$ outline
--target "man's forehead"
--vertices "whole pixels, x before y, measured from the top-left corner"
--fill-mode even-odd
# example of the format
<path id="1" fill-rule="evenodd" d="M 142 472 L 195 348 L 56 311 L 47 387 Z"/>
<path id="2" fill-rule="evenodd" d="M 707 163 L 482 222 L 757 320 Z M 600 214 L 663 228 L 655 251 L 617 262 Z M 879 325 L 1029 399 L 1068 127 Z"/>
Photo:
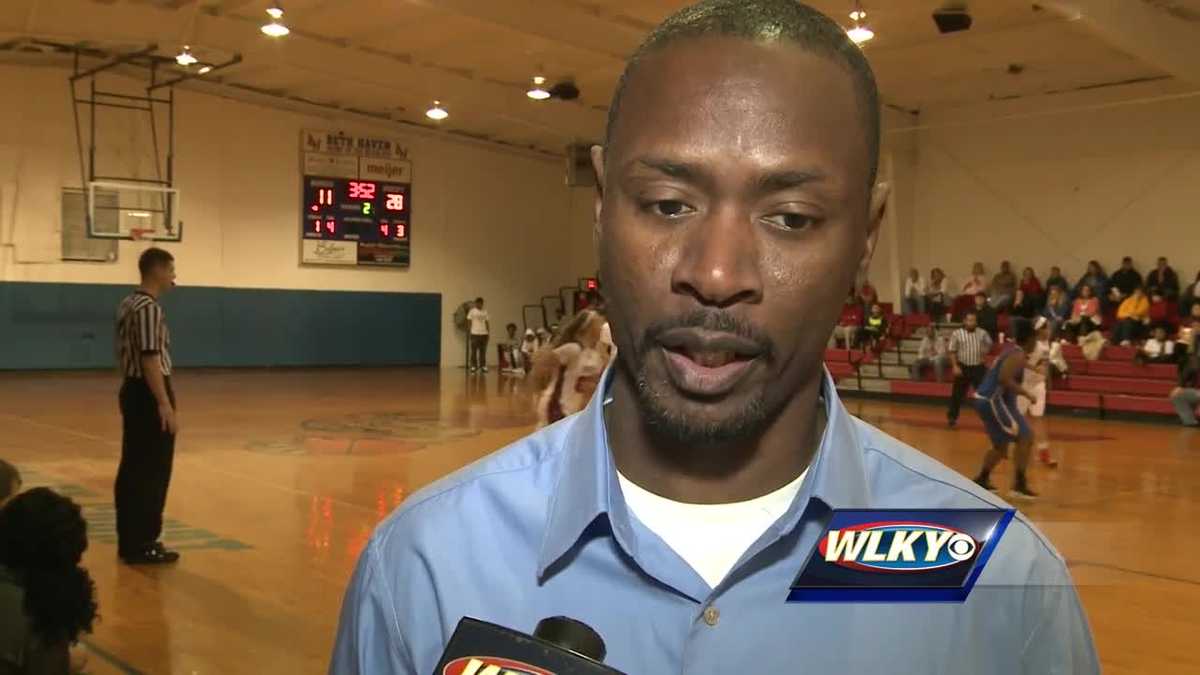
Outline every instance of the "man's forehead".
<path id="1" fill-rule="evenodd" d="M 640 152 L 647 146 L 720 146 L 741 156 L 755 153 L 785 155 L 800 146 L 845 162 L 848 155 L 865 165 L 868 150 L 852 79 L 844 68 L 828 58 L 790 43 L 758 43 L 731 37 L 703 37 L 683 39 L 645 56 L 630 73 L 614 148 L 609 148 L 610 153 Z"/>

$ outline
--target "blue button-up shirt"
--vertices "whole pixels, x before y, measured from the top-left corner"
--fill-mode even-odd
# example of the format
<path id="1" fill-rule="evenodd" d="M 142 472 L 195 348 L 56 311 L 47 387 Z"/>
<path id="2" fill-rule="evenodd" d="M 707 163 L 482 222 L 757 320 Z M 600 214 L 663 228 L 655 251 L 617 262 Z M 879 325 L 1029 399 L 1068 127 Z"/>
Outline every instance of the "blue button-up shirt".
<path id="1" fill-rule="evenodd" d="M 711 589 L 686 562 L 630 513 L 622 496 L 607 439 L 600 395 L 584 410 L 448 476 L 413 495 L 378 527 L 361 557 L 345 596 L 330 673 L 430 675 L 459 619 L 467 615 L 531 633 L 539 619 L 562 614 L 595 627 L 608 644 L 608 664 L 631 675 L 759 673 L 1084 674 L 1100 672 L 1089 628 L 1062 557 L 1025 517 L 1016 515 L 967 601 L 961 604 L 786 603 L 789 588 L 819 537 L 830 508 L 955 508 L 1006 507 L 1002 501 L 939 463 L 846 413 L 828 376 L 824 386 L 827 424 L 813 463 L 790 509 L 751 546 L 720 585 Z M 611 369 L 599 388 L 607 392 Z"/>

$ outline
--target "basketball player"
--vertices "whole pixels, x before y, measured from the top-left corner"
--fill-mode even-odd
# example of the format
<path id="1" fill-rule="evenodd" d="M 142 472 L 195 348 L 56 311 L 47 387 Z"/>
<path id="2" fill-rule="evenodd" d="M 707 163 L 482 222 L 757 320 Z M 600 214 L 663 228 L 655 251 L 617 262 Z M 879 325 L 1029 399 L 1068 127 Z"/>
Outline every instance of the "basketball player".
<path id="1" fill-rule="evenodd" d="M 1054 369 L 1055 363 L 1066 365 L 1061 353 L 1060 343 L 1051 340 L 1051 326 L 1045 316 L 1038 318 L 1034 323 L 1037 339 L 1034 351 L 1028 355 L 1024 376 L 1024 383 L 1036 397 L 1036 402 L 1020 396 L 1017 400 L 1018 411 L 1029 418 L 1036 441 L 1036 446 L 1039 462 L 1050 468 L 1057 468 L 1059 462 L 1052 457 L 1044 413 L 1047 403 L 1048 388 Z"/>
<path id="2" fill-rule="evenodd" d="M 176 434 L 178 429 L 174 394 L 171 381 L 170 337 L 159 298 L 175 285 L 175 268 L 173 255 L 159 248 L 148 248 L 137 261 L 142 283 L 120 303 L 117 313 L 116 333 L 119 362 L 124 378 L 118 398 L 123 422 L 122 453 L 114 488 L 120 558 L 128 564 L 163 564 L 178 561 L 179 554 L 164 547 L 158 540 L 162 531 L 162 520 L 172 468 Z"/>
<path id="3" fill-rule="evenodd" d="M 878 91 L 867 59 L 838 23 L 795 0 L 704 0 L 669 17 L 633 55 L 614 93 L 604 145 L 592 149 L 598 187 L 595 234 L 617 359 L 604 373 L 585 409 L 473 463 L 413 495 L 379 526 L 364 549 L 343 603 L 331 673 L 424 675 L 433 671 L 455 625 L 467 614 L 527 632 L 544 616 L 566 615 L 588 623 L 607 640 L 609 665 L 629 674 L 848 673 L 1094 674 L 1100 672 L 1087 624 L 1063 559 L 1022 514 L 1015 514 L 966 603 L 787 603 L 788 592 L 837 508 L 1004 508 L 1003 502 L 956 472 L 849 414 L 823 364 L 825 345 L 852 281 L 870 265 L 889 190 L 876 182 L 880 134 Z"/>
<path id="4" fill-rule="evenodd" d="M 1013 334 L 1013 344 L 1007 344 L 988 371 L 975 394 L 974 404 L 993 446 L 985 456 L 982 467 L 975 481 L 979 486 L 992 491 L 996 489 L 990 482 L 990 473 L 999 462 L 1007 457 L 1008 444 L 1015 443 L 1015 479 L 1010 498 L 1032 500 L 1038 495 L 1029 488 L 1026 472 L 1032 448 L 1033 436 L 1028 424 L 1017 405 L 1017 397 L 1025 397 L 1034 406 L 1044 403 L 1036 392 L 1027 386 L 1025 371 L 1030 355 L 1036 351 L 1037 336 L 1030 321 L 1014 316 L 1010 321 L 1010 329 Z"/>

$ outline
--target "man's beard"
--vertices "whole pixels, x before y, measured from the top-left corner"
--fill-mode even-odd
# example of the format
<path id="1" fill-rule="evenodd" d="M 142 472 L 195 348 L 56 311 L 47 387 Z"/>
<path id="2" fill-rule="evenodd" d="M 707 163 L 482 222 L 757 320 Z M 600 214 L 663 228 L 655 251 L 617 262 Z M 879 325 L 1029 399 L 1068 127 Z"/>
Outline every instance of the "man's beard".
<path id="1" fill-rule="evenodd" d="M 760 344 L 761 352 L 758 357 L 767 365 L 774 360 L 773 344 L 766 335 L 751 325 L 727 313 L 699 311 L 689 315 L 654 325 L 648 328 L 629 361 L 618 356 L 619 365 L 634 383 L 641 420 L 653 437 L 669 447 L 692 449 L 715 448 L 758 438 L 786 406 L 786 396 L 775 402 L 770 401 L 763 390 L 755 391 L 741 407 L 720 419 L 695 419 L 678 409 L 672 408 L 670 398 L 683 396 L 669 392 L 672 386 L 666 378 L 652 381 L 647 371 L 647 358 L 652 350 L 661 349 L 655 337 L 670 328 L 690 327 L 729 332 L 753 339 Z"/>

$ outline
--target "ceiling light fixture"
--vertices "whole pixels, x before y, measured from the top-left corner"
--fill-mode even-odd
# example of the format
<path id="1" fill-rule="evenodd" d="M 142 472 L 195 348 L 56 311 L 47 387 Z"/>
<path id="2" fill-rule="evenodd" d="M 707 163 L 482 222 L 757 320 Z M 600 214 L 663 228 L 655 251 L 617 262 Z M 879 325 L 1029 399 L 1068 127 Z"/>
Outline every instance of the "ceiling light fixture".
<path id="1" fill-rule="evenodd" d="M 269 23 L 265 24 L 261 27 L 261 31 L 265 34 L 272 37 L 280 37 L 288 35 L 291 31 L 281 21 L 284 13 L 280 2 L 274 2 L 267 8 L 266 12 L 271 19 Z"/>
<path id="2" fill-rule="evenodd" d="M 851 11 L 849 16 L 853 22 L 853 26 L 847 30 L 848 37 L 857 45 L 861 45 L 874 38 L 875 34 L 866 24 L 867 14 L 862 8 L 859 0 L 856 0 L 854 10 Z"/>
<path id="3" fill-rule="evenodd" d="M 439 121 L 446 119 L 449 115 L 445 109 L 441 107 L 440 101 L 435 100 L 432 107 L 426 111 L 425 115 L 432 120 Z"/>
<path id="4" fill-rule="evenodd" d="M 546 78 L 540 75 L 532 77 L 532 87 L 525 93 L 530 99 L 539 100 L 544 100 L 551 97 L 551 93 L 545 89 Z"/>
<path id="5" fill-rule="evenodd" d="M 185 45 L 180 53 L 175 57 L 175 61 L 181 66 L 187 67 L 198 62 L 198 60 L 190 51 L 190 46 Z"/>
<path id="6" fill-rule="evenodd" d="M 203 65 L 197 70 L 198 74 L 203 75 L 211 71 L 213 66 L 207 65 Z"/>

